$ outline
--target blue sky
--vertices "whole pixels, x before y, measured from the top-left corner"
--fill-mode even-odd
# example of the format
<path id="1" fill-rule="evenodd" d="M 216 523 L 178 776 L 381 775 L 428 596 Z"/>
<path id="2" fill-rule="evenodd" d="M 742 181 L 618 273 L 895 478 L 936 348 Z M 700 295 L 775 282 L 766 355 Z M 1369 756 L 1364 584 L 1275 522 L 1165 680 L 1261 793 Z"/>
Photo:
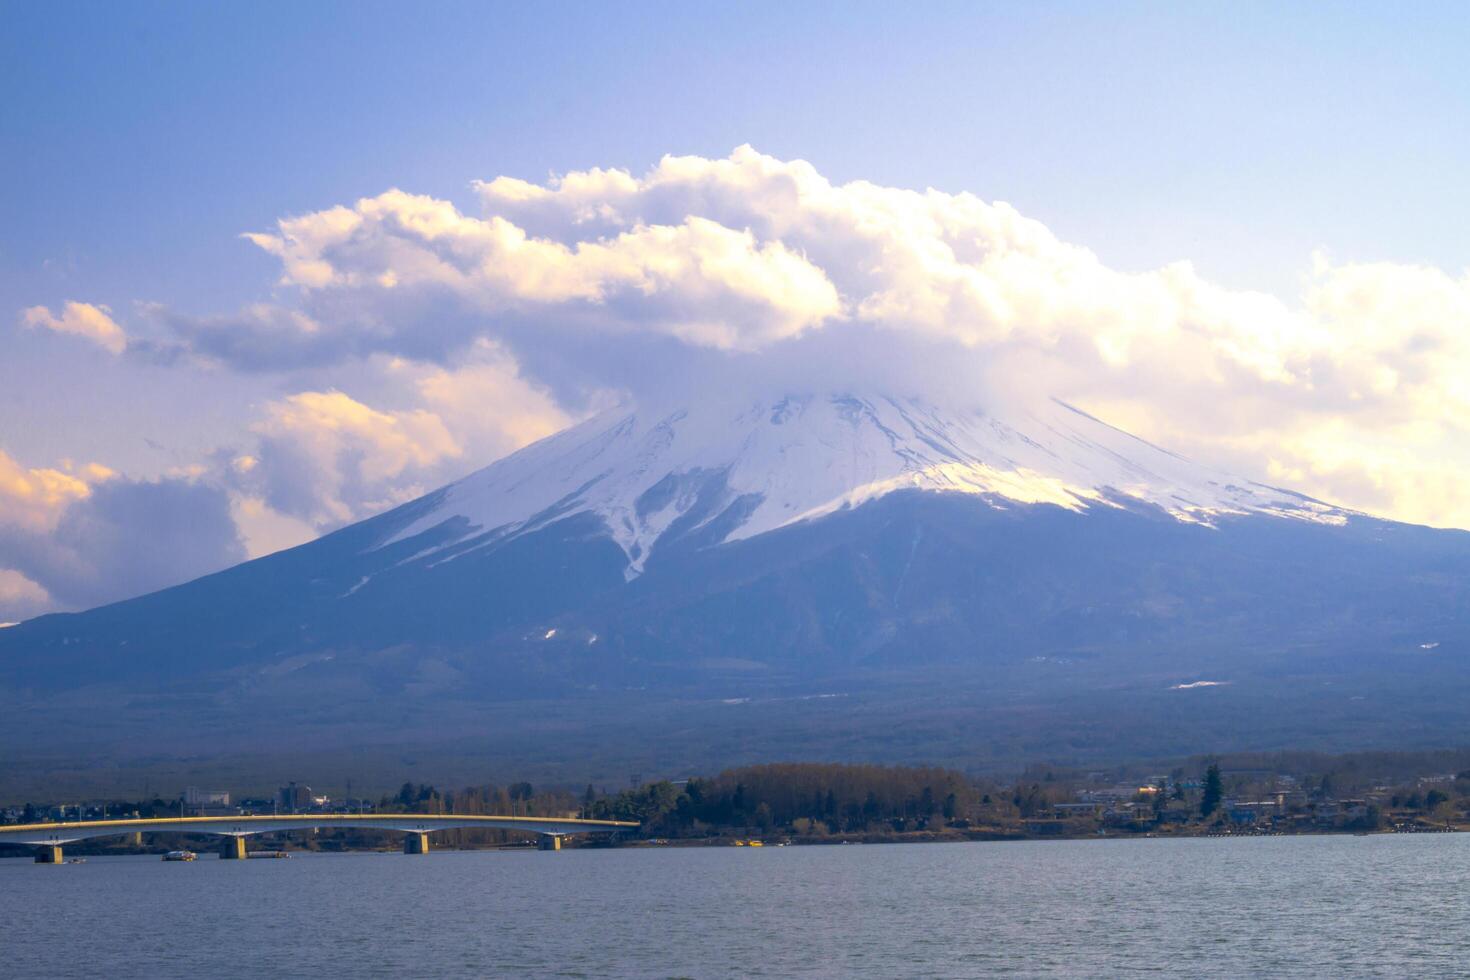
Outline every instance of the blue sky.
<path id="1" fill-rule="evenodd" d="M 6 235 L 2 282 L 8 299 L 31 304 L 66 292 L 60 276 L 85 274 L 90 288 L 124 302 L 146 294 L 205 309 L 252 296 L 275 275 L 271 263 L 241 247 L 234 236 L 293 213 L 399 186 L 462 201 L 470 178 L 504 173 L 529 178 L 591 166 L 647 167 L 667 152 L 722 155 L 743 142 L 783 159 L 806 158 L 831 178 L 960 191 L 1009 202 L 1121 267 L 1151 267 L 1188 255 L 1214 278 L 1239 286 L 1290 287 L 1307 251 L 1323 245 L 1349 259 L 1417 259 L 1452 268 L 1470 264 L 1470 240 L 1463 234 L 1470 128 L 1456 124 L 1470 105 L 1462 48 L 1470 19 L 1462 5 L 1345 5 L 1217 4 L 927 4 L 902 12 L 890 4 L 435 4 L 411 14 L 393 4 L 60 4 L 8 5 L 2 71 L 9 152 L 0 160 Z"/>
<path id="2" fill-rule="evenodd" d="M 178 317 L 211 317 L 258 303 L 296 304 L 278 258 L 239 236 L 397 187 L 480 213 L 470 181 L 506 175 L 531 181 L 595 167 L 647 173 L 666 153 L 721 160 L 744 143 L 779 161 L 807 160 L 827 181 L 942 191 L 1008 203 L 1121 274 L 1143 274 L 1183 260 L 1220 289 L 1261 291 L 1297 305 L 1319 249 L 1337 267 L 1371 263 L 1439 270 L 1454 281 L 1469 264 L 1470 75 L 1462 54 L 1470 17 L 1463 5 L 1097 4 L 429 4 L 2 4 L 0 128 L 0 450 L 26 471 L 95 462 L 131 480 L 205 479 L 222 454 L 247 453 L 273 403 L 304 391 L 341 390 L 383 412 L 418 410 L 378 365 L 361 358 L 263 371 L 110 353 L 58 332 L 20 327 L 21 311 L 73 302 L 104 306 L 129 337 L 162 342 L 167 330 L 139 304 L 160 303 Z M 1447 524 L 1470 512 L 1457 501 L 1415 504 L 1363 490 L 1363 506 Z M 502 444 L 465 438 L 449 426 L 463 452 L 435 471 L 406 475 L 404 487 L 455 474 Z M 331 524 L 305 509 L 255 536 L 278 544 Z M 1288 459 L 1279 466 L 1342 498 L 1359 491 Z M 1379 455 L 1404 440 L 1398 430 L 1352 437 Z M 1217 450 L 1233 464 L 1246 456 L 1242 444 Z M 369 494 L 349 511 L 392 498 Z M 435 367 L 463 366 L 445 354 Z"/>

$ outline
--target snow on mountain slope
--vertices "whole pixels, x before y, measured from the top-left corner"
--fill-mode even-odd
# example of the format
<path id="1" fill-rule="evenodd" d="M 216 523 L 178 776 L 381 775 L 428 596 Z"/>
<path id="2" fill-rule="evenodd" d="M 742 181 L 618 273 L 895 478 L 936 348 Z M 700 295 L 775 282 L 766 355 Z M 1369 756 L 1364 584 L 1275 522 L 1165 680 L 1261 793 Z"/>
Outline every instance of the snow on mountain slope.
<path id="1" fill-rule="evenodd" d="M 864 397 L 843 393 L 731 404 L 713 397 L 676 410 L 616 409 L 525 448 L 445 488 L 433 509 L 392 538 L 399 541 L 459 516 L 470 524 L 457 541 L 483 534 L 486 545 L 576 513 L 594 512 L 629 558 L 628 577 L 639 575 L 656 542 L 681 519 L 680 533 L 707 526 L 717 542 L 743 539 L 904 489 L 983 495 L 992 505 L 1047 503 L 1074 510 L 1139 502 L 1155 505 L 1179 520 L 1208 524 L 1219 515 L 1256 513 L 1343 524 L 1350 513 L 1287 491 L 1236 479 L 1146 443 L 1060 401 L 1001 417 L 973 410 L 947 411 L 916 398 Z"/>

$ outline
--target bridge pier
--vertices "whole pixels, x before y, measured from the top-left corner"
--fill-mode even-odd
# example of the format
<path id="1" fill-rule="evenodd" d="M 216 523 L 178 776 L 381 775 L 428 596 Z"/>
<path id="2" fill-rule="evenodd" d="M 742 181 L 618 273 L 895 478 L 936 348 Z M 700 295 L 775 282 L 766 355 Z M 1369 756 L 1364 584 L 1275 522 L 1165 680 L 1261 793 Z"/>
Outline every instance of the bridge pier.
<path id="1" fill-rule="evenodd" d="M 544 851 L 559 851 L 562 845 L 561 836 L 556 834 L 541 834 L 538 839 L 538 849 Z"/>
<path id="2" fill-rule="evenodd" d="M 406 835 L 404 842 L 404 853 L 418 855 L 430 853 L 429 837 L 428 833 L 411 832 Z"/>
<path id="3" fill-rule="evenodd" d="M 38 848 L 35 859 L 36 863 L 49 864 L 60 864 L 64 863 L 62 848 L 60 845 L 43 845 Z"/>
<path id="4" fill-rule="evenodd" d="M 242 860 L 247 858 L 246 844 L 244 836 L 226 836 L 223 840 L 220 852 L 220 859 L 237 859 Z"/>

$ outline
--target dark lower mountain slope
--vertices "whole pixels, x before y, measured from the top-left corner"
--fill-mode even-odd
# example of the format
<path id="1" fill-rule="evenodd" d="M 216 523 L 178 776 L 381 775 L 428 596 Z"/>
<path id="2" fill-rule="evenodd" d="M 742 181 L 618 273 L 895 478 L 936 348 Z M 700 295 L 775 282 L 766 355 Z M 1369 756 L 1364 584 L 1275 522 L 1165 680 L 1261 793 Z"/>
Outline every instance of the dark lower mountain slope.
<path id="1" fill-rule="evenodd" d="M 1463 741 L 1470 721 L 1470 534 L 1357 518 L 1341 526 L 1258 515 L 1219 519 L 1216 528 L 1181 522 L 1146 504 L 1085 510 L 913 491 L 715 547 L 699 534 L 670 529 L 639 577 L 625 578 L 626 559 L 593 514 L 576 514 L 503 541 L 446 524 L 380 547 L 434 506 L 435 495 L 306 545 L 171 589 L 84 613 L 46 616 L 0 632 L 0 733 L 19 767 L 105 740 L 109 752 L 240 754 L 416 744 L 424 759 L 449 750 L 514 759 L 515 733 L 537 732 L 527 753 L 575 767 L 576 755 L 674 765 L 821 754 L 897 759 L 927 751 L 956 763 L 1311 744 L 1329 736 L 1354 745 Z"/>

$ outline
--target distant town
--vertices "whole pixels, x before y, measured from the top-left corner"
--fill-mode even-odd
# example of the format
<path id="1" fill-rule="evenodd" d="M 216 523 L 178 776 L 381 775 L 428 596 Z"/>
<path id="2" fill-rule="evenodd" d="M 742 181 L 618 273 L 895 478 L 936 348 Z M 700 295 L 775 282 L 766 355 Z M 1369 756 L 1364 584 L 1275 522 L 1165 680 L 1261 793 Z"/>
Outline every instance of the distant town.
<path id="1" fill-rule="evenodd" d="M 76 803 L 25 804 L 0 808 L 0 825 L 7 825 L 48 821 L 65 822 L 149 817 L 224 816 L 275 814 L 302 814 L 316 812 L 376 813 L 376 803 L 367 799 L 333 800 L 330 796 L 314 794 L 310 786 L 291 782 L 269 798 L 247 797 L 234 801 L 229 790 L 186 787 L 177 798 L 166 800 L 161 798 L 145 801 L 95 800 Z"/>

